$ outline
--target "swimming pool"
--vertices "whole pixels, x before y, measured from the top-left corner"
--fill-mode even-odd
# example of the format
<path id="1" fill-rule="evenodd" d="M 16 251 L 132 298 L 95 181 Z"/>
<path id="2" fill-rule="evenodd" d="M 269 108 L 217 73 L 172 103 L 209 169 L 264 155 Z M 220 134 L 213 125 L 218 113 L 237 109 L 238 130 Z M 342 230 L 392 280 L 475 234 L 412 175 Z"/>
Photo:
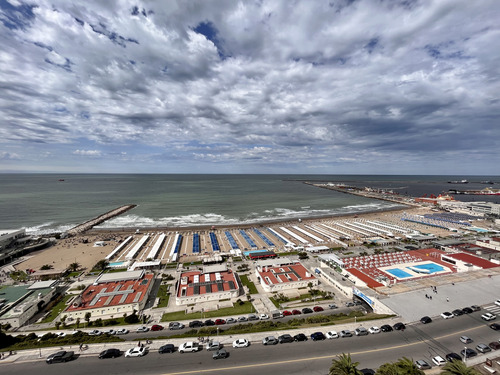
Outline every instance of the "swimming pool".
<path id="1" fill-rule="evenodd" d="M 470 227 L 466 229 L 471 230 L 481 233 L 485 233 L 489 231 L 488 230 L 483 228 L 475 227 Z"/>
<path id="2" fill-rule="evenodd" d="M 432 274 L 433 273 L 440 272 L 444 271 L 444 267 L 432 262 L 431 262 L 429 263 L 428 263 L 417 265 L 412 266 L 412 268 L 415 268 L 427 271 Z"/>
<path id="3" fill-rule="evenodd" d="M 109 267 L 119 267 L 123 265 L 124 265 L 125 262 L 111 262 L 110 264 L 109 262 Z"/>
<path id="4" fill-rule="evenodd" d="M 412 277 L 412 275 L 408 273 L 403 270 L 398 268 L 393 268 L 395 269 L 388 269 L 384 271 L 387 272 L 398 278 L 405 278 Z"/>

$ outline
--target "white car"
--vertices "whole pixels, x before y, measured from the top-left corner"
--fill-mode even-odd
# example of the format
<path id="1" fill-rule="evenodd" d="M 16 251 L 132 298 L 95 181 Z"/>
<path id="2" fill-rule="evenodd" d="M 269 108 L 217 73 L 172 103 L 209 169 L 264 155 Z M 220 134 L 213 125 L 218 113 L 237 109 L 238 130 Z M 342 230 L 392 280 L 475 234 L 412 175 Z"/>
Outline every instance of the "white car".
<path id="1" fill-rule="evenodd" d="M 335 339 L 339 338 L 339 336 L 337 332 L 335 331 L 329 331 L 327 332 L 326 332 L 325 336 L 329 339 Z"/>
<path id="2" fill-rule="evenodd" d="M 130 333 L 129 332 L 129 330 L 124 328 L 123 328 L 116 330 L 116 335 L 121 335 Z"/>
<path id="3" fill-rule="evenodd" d="M 496 320 L 494 319 L 496 319 L 496 315 L 495 315 L 491 313 L 486 313 L 482 315 L 481 314 L 481 318 L 486 321 Z"/>
<path id="4" fill-rule="evenodd" d="M 494 301 L 495 305 L 500 306 L 500 299 L 496 300 L 495 303 Z"/>
<path id="5" fill-rule="evenodd" d="M 130 357 L 140 357 L 144 356 L 147 352 L 147 351 L 145 347 L 141 347 L 137 346 L 126 351 L 124 356 L 127 358 Z"/>
<path id="6" fill-rule="evenodd" d="M 444 312 L 440 314 L 443 319 L 449 319 L 454 318 L 454 315 L 452 313 L 448 312 Z"/>
<path id="7" fill-rule="evenodd" d="M 261 320 L 265 320 L 269 319 L 269 316 L 266 314 L 260 314 L 259 319 Z"/>
<path id="8" fill-rule="evenodd" d="M 179 353 L 192 352 L 197 352 L 200 348 L 198 342 L 193 342 L 189 341 L 191 342 L 186 342 L 181 344 L 178 349 Z"/>
<path id="9" fill-rule="evenodd" d="M 141 326 L 137 328 L 136 331 L 137 332 L 148 332 L 149 330 L 149 328 L 145 326 Z"/>
<path id="10" fill-rule="evenodd" d="M 368 332 L 371 334 L 376 334 L 380 333 L 380 328 L 375 326 L 368 328 Z"/>
<path id="11" fill-rule="evenodd" d="M 437 366 L 442 366 L 446 364 L 447 363 L 445 359 L 440 356 L 436 356 L 432 358 L 432 362 Z"/>
<path id="12" fill-rule="evenodd" d="M 88 331 L 88 335 L 96 336 L 101 335 L 102 332 L 96 329 L 97 330 L 93 330 L 89 332 Z"/>
<path id="13" fill-rule="evenodd" d="M 56 334 L 58 335 L 56 336 L 60 337 L 64 337 L 68 334 L 65 332 L 60 332 Z"/>
<path id="14" fill-rule="evenodd" d="M 108 329 L 110 330 L 106 330 L 101 333 L 105 334 L 114 335 L 116 334 L 116 331 L 112 329 Z"/>
<path id="15" fill-rule="evenodd" d="M 233 348 L 242 348 L 247 347 L 251 344 L 250 343 L 247 339 L 238 339 L 234 341 L 233 342 L 232 344 Z"/>

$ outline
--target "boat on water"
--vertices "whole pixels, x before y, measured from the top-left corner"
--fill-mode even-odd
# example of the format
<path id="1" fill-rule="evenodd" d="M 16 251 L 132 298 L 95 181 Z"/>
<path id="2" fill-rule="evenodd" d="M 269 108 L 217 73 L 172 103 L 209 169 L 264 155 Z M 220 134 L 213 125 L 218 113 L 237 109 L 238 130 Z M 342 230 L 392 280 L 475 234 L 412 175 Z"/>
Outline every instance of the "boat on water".
<path id="1" fill-rule="evenodd" d="M 464 179 L 462 180 L 447 181 L 449 182 L 447 183 L 458 184 L 465 184 L 469 183 L 468 180 Z"/>
<path id="2" fill-rule="evenodd" d="M 450 189 L 448 193 L 451 194 L 477 195 L 500 195 L 500 189 L 493 189 L 489 187 L 481 190 L 466 190 Z"/>

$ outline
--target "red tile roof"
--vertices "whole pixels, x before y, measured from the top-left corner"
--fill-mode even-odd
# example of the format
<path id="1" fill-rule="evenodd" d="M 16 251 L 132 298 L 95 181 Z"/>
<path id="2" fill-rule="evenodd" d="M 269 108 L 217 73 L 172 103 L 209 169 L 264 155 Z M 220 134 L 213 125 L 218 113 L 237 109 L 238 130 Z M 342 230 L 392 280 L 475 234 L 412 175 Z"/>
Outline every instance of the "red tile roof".
<path id="1" fill-rule="evenodd" d="M 270 267 L 264 266 L 259 272 L 261 279 L 267 284 L 275 284 L 293 282 L 303 280 L 312 280 L 316 278 L 300 263 L 296 262 L 297 263 L 275 267 Z M 306 276 L 306 273 L 309 273 L 309 276 Z M 270 279 L 270 283 L 266 280 Z"/>
<path id="2" fill-rule="evenodd" d="M 189 271 L 181 274 L 181 281 L 185 276 L 187 279 L 187 284 L 181 284 L 178 289 L 177 293 L 177 297 L 187 297 L 195 295 L 202 295 L 208 293 L 216 293 L 220 292 L 216 283 L 216 273 L 214 272 L 205 274 L 200 271 Z M 232 271 L 228 270 L 229 271 L 218 272 L 221 276 L 223 291 L 228 291 L 238 289 L 238 284 Z M 206 285 L 205 275 L 209 275 L 209 283 L 211 286 Z M 199 277 L 199 281 L 195 285 L 194 280 L 197 274 Z M 198 286 L 198 293 L 195 293 L 196 286 Z M 182 289 L 185 288 L 185 294 L 182 294 Z M 232 281 L 232 286 L 230 285 L 230 281 Z"/>
<path id="3" fill-rule="evenodd" d="M 362 281 L 366 283 L 368 287 L 373 288 L 384 286 L 383 284 L 378 282 L 371 277 L 367 275 L 359 270 L 354 268 L 350 268 L 346 270 L 358 278 Z"/>
<path id="4" fill-rule="evenodd" d="M 491 262 L 482 258 L 470 254 L 464 253 L 457 253 L 455 254 L 447 254 L 447 256 L 464 262 L 472 264 L 481 268 L 484 269 L 499 267 L 499 265 Z"/>

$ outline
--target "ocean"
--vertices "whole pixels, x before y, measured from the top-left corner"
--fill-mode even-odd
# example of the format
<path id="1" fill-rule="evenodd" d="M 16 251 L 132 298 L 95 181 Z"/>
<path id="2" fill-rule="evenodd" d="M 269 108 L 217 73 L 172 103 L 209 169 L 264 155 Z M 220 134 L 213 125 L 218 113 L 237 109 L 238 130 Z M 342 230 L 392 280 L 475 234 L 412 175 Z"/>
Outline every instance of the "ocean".
<path id="1" fill-rule="evenodd" d="M 330 182 L 392 189 L 402 195 L 421 196 L 425 194 L 438 194 L 451 188 L 481 189 L 487 186 L 498 188 L 500 178 L 489 176 L 404 176 L 330 175 L 233 175 L 143 174 L 0 174 L 0 230 L 24 228 L 31 234 L 42 234 L 61 232 L 124 204 L 136 204 L 137 208 L 101 224 L 102 228 L 184 227 L 206 225 L 230 225 L 358 213 L 396 208 L 397 204 L 350 195 L 306 185 L 301 181 Z M 500 203 L 500 196 L 457 196 L 456 199 L 479 200 Z M 465 185 L 451 184 L 447 181 L 467 179 L 471 182 Z M 486 180 L 495 181 L 494 185 L 480 184 Z"/>

